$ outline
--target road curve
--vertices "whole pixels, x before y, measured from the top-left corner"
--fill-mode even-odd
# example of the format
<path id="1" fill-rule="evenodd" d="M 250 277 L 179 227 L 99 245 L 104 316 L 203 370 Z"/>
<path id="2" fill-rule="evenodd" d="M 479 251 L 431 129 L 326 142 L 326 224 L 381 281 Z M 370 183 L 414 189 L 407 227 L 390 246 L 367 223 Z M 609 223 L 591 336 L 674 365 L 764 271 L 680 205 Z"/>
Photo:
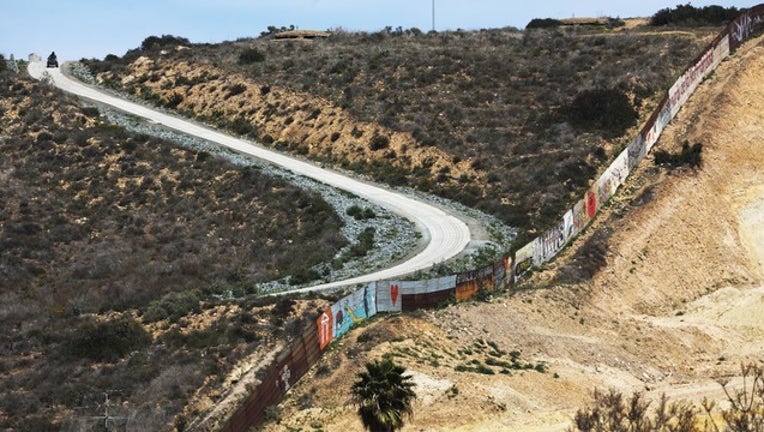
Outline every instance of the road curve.
<path id="1" fill-rule="evenodd" d="M 31 76 L 39 80 L 47 73 L 54 85 L 69 93 L 108 105 L 127 113 L 153 121 L 186 134 L 193 135 L 244 154 L 250 155 L 282 167 L 293 172 L 359 196 L 388 209 L 415 223 L 428 243 L 422 251 L 410 259 L 387 269 L 352 278 L 289 291 L 294 292 L 310 292 L 381 280 L 394 279 L 427 268 L 451 258 L 463 251 L 471 240 L 469 228 L 464 222 L 431 205 L 379 186 L 371 185 L 303 161 L 294 159 L 251 143 L 196 124 L 105 93 L 67 77 L 57 68 L 46 68 L 42 62 L 31 62 L 28 67 Z"/>

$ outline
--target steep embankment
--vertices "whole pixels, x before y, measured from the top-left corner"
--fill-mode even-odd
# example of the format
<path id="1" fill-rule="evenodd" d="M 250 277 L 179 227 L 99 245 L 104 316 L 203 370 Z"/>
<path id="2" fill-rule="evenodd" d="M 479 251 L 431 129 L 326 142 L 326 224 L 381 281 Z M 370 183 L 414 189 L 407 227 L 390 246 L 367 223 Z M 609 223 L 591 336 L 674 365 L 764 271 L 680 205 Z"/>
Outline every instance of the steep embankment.
<path id="1" fill-rule="evenodd" d="M 559 259 L 525 285 L 534 289 L 485 303 L 464 304 L 442 310 L 394 318 L 351 332 L 296 389 L 283 408 L 281 425 L 269 424 L 268 430 L 284 430 L 290 425 L 321 424 L 329 431 L 361 428 L 352 406 L 347 405 L 350 384 L 365 361 L 390 352 L 414 374 L 419 395 L 408 430 L 565 430 L 576 408 L 585 403 L 593 387 L 648 391 L 652 397 L 664 393 L 697 401 L 703 396 L 722 397 L 713 376 L 737 374 L 739 362 L 760 359 L 764 351 L 764 293 L 761 239 L 764 195 L 764 156 L 759 147 L 764 140 L 764 50 L 761 37 L 742 48 L 705 82 L 664 134 L 656 148 L 675 149 L 685 140 L 704 143 L 704 169 L 668 172 L 646 160 L 598 222 Z M 548 372 L 512 370 L 512 351 L 520 352 L 520 364 L 547 364 Z M 607 264 L 590 279 L 582 280 L 581 270 L 594 256 Z M 493 375 L 455 370 L 482 366 L 492 370 Z M 570 278 L 576 274 L 579 282 L 560 284 L 560 277 Z"/>

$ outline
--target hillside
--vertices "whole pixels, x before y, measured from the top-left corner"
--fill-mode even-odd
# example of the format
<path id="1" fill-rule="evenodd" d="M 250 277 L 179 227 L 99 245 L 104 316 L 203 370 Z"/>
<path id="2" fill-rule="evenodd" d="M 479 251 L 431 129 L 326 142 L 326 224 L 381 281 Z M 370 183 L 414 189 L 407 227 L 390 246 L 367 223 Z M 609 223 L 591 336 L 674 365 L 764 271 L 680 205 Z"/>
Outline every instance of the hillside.
<path id="1" fill-rule="evenodd" d="M 341 232 L 342 221 L 331 206 L 315 193 L 308 192 L 249 167 L 237 166 L 205 152 L 185 149 L 172 142 L 130 132 L 106 122 L 95 107 L 85 107 L 49 86 L 7 71 L 0 73 L 0 231 L 0 324 L 5 331 L 0 336 L 0 429 L 25 431 L 46 430 L 76 430 L 96 424 L 95 416 L 103 414 L 104 392 L 111 392 L 112 412 L 141 430 L 157 430 L 170 425 L 178 414 L 206 409 L 230 388 L 221 385 L 247 356 L 262 360 L 285 336 L 302 327 L 323 301 L 229 300 L 253 292 L 256 283 L 304 273 L 306 266 L 330 260 L 348 241 Z"/>
<path id="2" fill-rule="evenodd" d="M 316 368 L 294 388 L 265 430 L 282 431 L 305 426 L 327 431 L 355 430 L 361 427 L 353 406 L 348 404 L 350 385 L 367 360 L 391 355 L 410 370 L 418 386 L 413 418 L 403 430 L 457 430 L 565 431 L 576 409 L 589 399 L 594 388 L 644 391 L 654 401 L 664 392 L 674 399 L 686 399 L 698 403 L 705 396 L 717 401 L 725 398 L 715 377 L 730 377 L 733 387 L 743 384 L 735 380 L 741 362 L 762 360 L 763 347 L 764 253 L 762 247 L 764 187 L 764 158 L 759 148 L 764 139 L 764 38 L 760 37 L 744 46 L 709 78 L 691 98 L 657 144 L 658 149 L 676 150 L 684 140 L 704 143 L 703 167 L 698 170 L 657 167 L 649 156 L 594 225 L 560 257 L 510 296 L 385 318 L 352 331 L 326 353 Z"/>
<path id="3" fill-rule="evenodd" d="M 107 124 L 98 108 L 84 108 L 45 85 L 3 75 L 0 97 L 0 145 L 6 158 L 0 165 L 0 232 L 1 320 L 9 330 L 2 338 L 0 425 L 11 430 L 82 430 L 96 425 L 105 393 L 111 398 L 111 413 L 137 430 L 214 430 L 242 396 L 250 392 L 285 341 L 315 323 L 316 314 L 332 303 L 329 298 L 255 299 L 255 283 L 290 276 L 301 280 L 312 263 L 341 266 L 336 252 L 348 249 L 341 219 L 323 198 L 269 176 L 265 169 L 239 166 L 217 156 Z M 748 196 L 750 181 L 760 184 L 760 161 L 749 154 L 761 120 L 757 97 L 761 48 L 748 47 L 715 74 L 658 146 L 670 148 L 687 139 L 706 143 L 706 163 L 700 172 L 643 166 L 625 192 L 563 258 L 536 275 L 515 295 L 372 321 L 336 343 L 282 405 L 268 409 L 269 429 L 358 430 L 359 424 L 344 392 L 365 360 L 391 354 L 414 372 L 420 397 L 410 429 L 558 429 L 594 386 L 679 391 L 677 384 L 690 383 L 690 395 L 709 387 L 704 379 L 760 352 L 757 316 L 761 273 L 755 263 L 758 196 Z M 250 38 L 214 46 L 177 44 L 159 39 L 122 57 L 86 62 L 100 83 L 281 149 L 396 185 L 408 185 L 487 210 L 531 234 L 560 215 L 632 133 L 666 87 L 716 29 L 661 32 L 637 26 L 618 31 L 578 28 L 520 33 L 510 29 L 426 34 L 388 30 L 374 34 L 336 34 L 310 44 Z M 623 114 L 620 122 L 595 124 L 573 108 L 596 105 L 597 100 Z M 731 118 L 751 127 L 742 135 L 704 133 L 730 130 Z M 750 313 L 728 314 L 730 304 Z"/>
<path id="4" fill-rule="evenodd" d="M 588 183 L 634 132 L 630 128 L 653 109 L 656 98 L 718 29 L 661 32 L 642 25 L 618 31 L 588 27 L 520 32 L 510 29 L 429 33 L 388 30 L 372 34 L 336 31 L 328 38 L 307 43 L 279 41 L 266 37 L 217 44 L 178 45 L 178 41 L 168 37 L 163 44 L 150 42 L 120 58 L 110 55 L 103 61 L 87 61 L 99 82 L 205 121 L 254 138 L 267 145 L 341 166 L 390 184 L 411 186 L 478 208 L 530 233 L 546 227 L 588 187 Z M 591 118 L 578 118 L 580 104 L 608 109 L 606 116 L 595 112 L 594 117 L 614 120 L 605 124 L 592 124 Z M 587 90 L 605 90 L 605 99 L 590 99 Z M 609 110 L 613 105 L 626 111 Z"/>

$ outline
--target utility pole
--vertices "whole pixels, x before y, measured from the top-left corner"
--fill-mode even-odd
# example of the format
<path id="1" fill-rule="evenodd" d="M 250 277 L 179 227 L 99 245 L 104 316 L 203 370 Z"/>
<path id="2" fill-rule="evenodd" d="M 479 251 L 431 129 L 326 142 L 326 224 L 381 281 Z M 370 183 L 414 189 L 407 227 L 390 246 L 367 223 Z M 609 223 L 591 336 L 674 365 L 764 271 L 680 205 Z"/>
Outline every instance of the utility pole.
<path id="1" fill-rule="evenodd" d="M 435 29 L 435 0 L 432 0 L 432 30 L 434 33 Z"/>

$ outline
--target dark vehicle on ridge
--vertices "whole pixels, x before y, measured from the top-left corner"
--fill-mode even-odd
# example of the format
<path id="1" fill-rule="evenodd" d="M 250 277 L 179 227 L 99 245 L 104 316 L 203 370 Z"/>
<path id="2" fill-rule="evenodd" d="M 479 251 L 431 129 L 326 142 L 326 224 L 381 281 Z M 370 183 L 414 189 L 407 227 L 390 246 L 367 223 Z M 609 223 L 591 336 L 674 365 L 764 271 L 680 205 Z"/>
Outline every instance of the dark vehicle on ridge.
<path id="1" fill-rule="evenodd" d="M 55 52 L 53 52 L 48 56 L 47 61 L 47 67 L 50 68 L 57 68 L 60 66 L 59 65 Z"/>

